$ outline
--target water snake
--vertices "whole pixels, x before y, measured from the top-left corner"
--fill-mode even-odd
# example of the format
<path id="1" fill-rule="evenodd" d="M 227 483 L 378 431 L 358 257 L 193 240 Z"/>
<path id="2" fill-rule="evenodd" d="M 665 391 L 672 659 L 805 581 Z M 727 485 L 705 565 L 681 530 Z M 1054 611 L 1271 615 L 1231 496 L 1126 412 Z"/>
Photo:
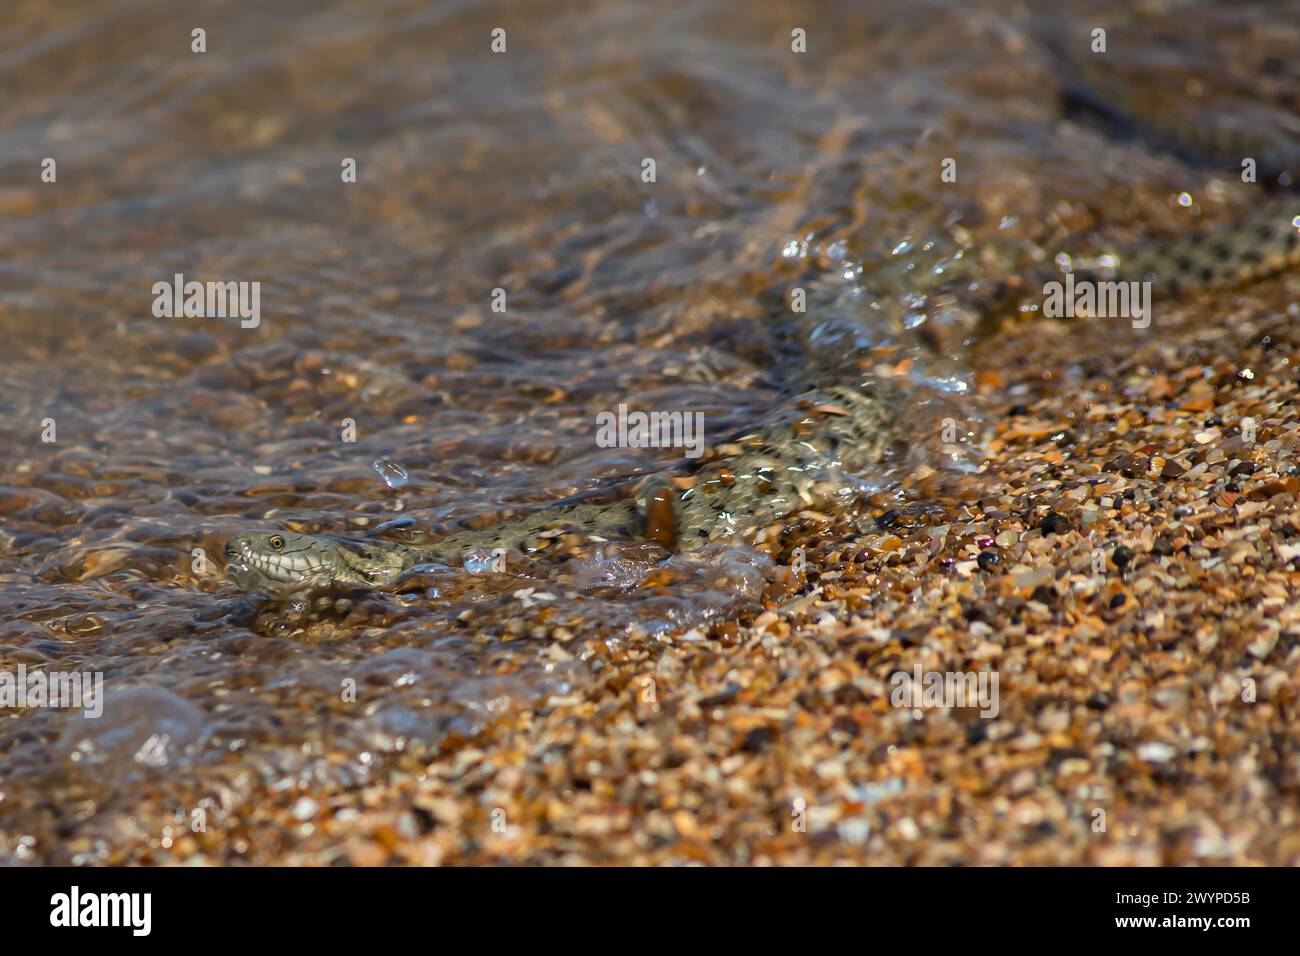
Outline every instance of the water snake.
<path id="1" fill-rule="evenodd" d="M 225 557 L 231 576 L 246 589 L 295 589 L 328 582 L 385 587 L 417 563 L 460 564 L 471 550 L 517 549 L 529 553 L 547 550 L 556 534 L 653 540 L 678 551 L 692 551 L 721 538 L 752 536 L 780 518 L 806 508 L 822 508 L 859 490 L 859 476 L 906 443 L 907 425 L 892 387 L 868 374 L 853 354 L 832 355 L 813 345 L 821 320 L 816 309 L 793 315 L 794 335 L 807 346 L 802 370 L 790 384 L 789 398 L 752 427 L 713 445 L 702 458 L 673 470 L 617 484 L 598 494 L 577 496 L 487 528 L 457 532 L 423 547 L 386 540 L 269 530 L 240 533 L 227 542 Z M 1071 262 L 1076 280 L 1150 281 L 1164 299 L 1254 281 L 1300 265 L 1300 199 L 1286 193 L 1262 203 L 1257 212 L 1239 223 L 1172 242 L 1147 244 Z M 1167 117 L 1126 114 L 1122 108 L 1111 108 L 1112 115 L 1152 130 L 1154 145 L 1195 151 L 1200 156 L 1240 162 L 1240 140 L 1198 121 L 1180 128 Z M 988 295 L 980 307 L 990 329 L 1019 302 L 1040 298 L 1043 284 L 1061 275 L 1061 266 L 1054 263 L 1014 278 Z M 1098 103 L 1119 102 L 1093 65 L 1077 59 L 1072 94 L 1076 103 L 1089 99 L 1076 93 L 1086 89 Z M 1276 177 L 1295 155 L 1262 150 L 1261 171 Z M 917 292 L 928 293 L 959 278 L 918 275 L 909 280 Z"/>

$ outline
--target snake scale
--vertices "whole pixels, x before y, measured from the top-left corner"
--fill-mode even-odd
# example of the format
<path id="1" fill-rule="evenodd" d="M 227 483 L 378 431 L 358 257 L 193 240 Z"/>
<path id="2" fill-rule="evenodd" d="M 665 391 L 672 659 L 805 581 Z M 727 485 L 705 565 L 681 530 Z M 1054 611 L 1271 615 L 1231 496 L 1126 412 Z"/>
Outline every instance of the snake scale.
<path id="1" fill-rule="evenodd" d="M 905 443 L 906 423 L 900 420 L 898 398 L 889 385 L 865 374 L 853 359 L 829 360 L 812 346 L 819 319 L 813 310 L 794 316 L 796 337 L 806 346 L 802 371 L 791 384 L 791 397 L 749 429 L 709 448 L 703 457 L 677 469 L 618 484 L 604 492 L 567 499 L 485 529 L 466 530 L 421 547 L 385 540 L 267 530 L 238 534 L 225 545 L 228 573 L 245 589 L 295 590 L 333 583 L 384 587 L 417 564 L 456 564 L 474 550 L 517 549 L 529 554 L 548 549 L 558 533 L 652 541 L 686 553 L 723 538 L 751 536 L 781 518 L 807 508 L 825 508 L 861 488 L 860 476 Z M 1265 202 L 1254 215 L 1228 227 L 1166 243 L 1151 243 L 1090 260 L 1074 262 L 1077 280 L 1151 281 L 1164 297 L 1178 298 L 1199 290 L 1230 287 L 1275 275 L 1300 264 L 1300 198 L 1288 193 Z M 1215 160 L 1240 162 L 1242 143 L 1230 135 L 1216 136 L 1213 124 L 1198 122 L 1173 131 L 1163 115 L 1147 124 L 1157 145 L 1178 147 Z M 1073 71 L 1094 99 L 1107 96 L 1106 80 L 1084 67 Z M 1061 274 L 1059 265 L 1027 275 L 1015 287 L 1026 291 Z M 1011 304 L 1005 294 L 982 305 L 986 320 L 1005 314 Z M 1285 170 L 1295 155 L 1267 154 L 1267 170 Z M 914 278 L 917 291 L 934 291 L 923 275 Z M 1142 122 L 1147 118 L 1110 110 L 1125 120 Z"/>

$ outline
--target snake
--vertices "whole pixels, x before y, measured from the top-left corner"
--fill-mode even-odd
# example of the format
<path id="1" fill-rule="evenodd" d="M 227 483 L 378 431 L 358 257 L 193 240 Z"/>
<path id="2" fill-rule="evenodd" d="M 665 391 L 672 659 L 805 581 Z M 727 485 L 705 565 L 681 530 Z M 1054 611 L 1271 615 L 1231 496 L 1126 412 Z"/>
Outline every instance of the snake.
<path id="1" fill-rule="evenodd" d="M 785 400 L 750 426 L 709 447 L 699 459 L 565 499 L 487 527 L 454 532 L 430 544 L 417 545 L 386 539 L 266 529 L 237 533 L 224 546 L 228 576 L 246 590 L 292 592 L 334 584 L 386 588 L 416 566 L 468 564 L 467 555 L 513 552 L 534 556 L 559 549 L 557 539 L 574 534 L 586 539 L 651 541 L 678 553 L 693 553 L 723 539 L 753 540 L 765 527 L 805 509 L 829 510 L 861 493 L 864 476 L 907 446 L 908 423 L 897 387 L 868 372 L 853 353 L 831 355 L 816 343 L 822 326 L 816 309 L 794 315 L 794 331 L 805 359 L 789 383 Z M 1179 239 L 1153 242 L 1033 268 L 1013 282 L 996 283 L 981 306 L 981 329 L 992 328 L 1027 291 L 1073 270 L 1077 281 L 1153 282 L 1172 300 L 1206 290 L 1230 288 L 1276 275 L 1300 265 L 1300 197 L 1287 193 L 1263 202 L 1256 212 L 1235 223 Z M 1240 162 L 1241 139 L 1199 120 L 1179 130 L 1162 115 L 1148 123 L 1154 145 L 1196 150 L 1197 155 Z M 1094 103 L 1107 92 L 1095 69 L 1079 68 L 1071 91 L 1087 90 Z M 937 279 L 919 274 L 908 278 L 910 291 L 927 293 L 956 278 Z M 1266 151 L 1268 170 L 1283 169 L 1294 157 Z M 1103 111 L 1122 121 L 1143 121 L 1109 105 L 1123 100 L 1108 97 Z"/>

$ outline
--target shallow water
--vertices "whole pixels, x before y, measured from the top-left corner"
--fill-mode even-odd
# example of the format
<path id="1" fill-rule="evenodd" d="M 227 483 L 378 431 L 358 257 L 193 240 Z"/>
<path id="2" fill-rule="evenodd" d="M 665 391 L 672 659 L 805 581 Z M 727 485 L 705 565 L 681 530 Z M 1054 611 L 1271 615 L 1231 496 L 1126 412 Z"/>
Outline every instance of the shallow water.
<path id="1" fill-rule="evenodd" d="M 414 518 L 410 533 L 433 535 L 465 519 L 525 508 L 678 460 L 681 449 L 598 448 L 595 416 L 618 407 L 702 411 L 710 442 L 742 426 L 777 400 L 796 363 L 785 299 L 798 285 L 827 318 L 817 340 L 830 351 L 859 348 L 907 386 L 916 459 L 962 471 L 933 424 L 946 415 L 977 422 L 958 298 L 903 299 L 913 271 L 969 269 L 982 282 L 1059 252 L 1070 233 L 1124 240 L 1233 217 L 1253 200 L 1243 184 L 1060 115 L 1060 69 L 1035 36 L 1129 16 L 1078 3 L 1067 21 L 1052 3 L 782 4 L 312 3 L 222 4 L 11 2 L 0 15 L 0 328 L 7 350 L 0 368 L 0 665 L 104 673 L 107 711 L 96 721 L 54 709 L 7 711 L 0 718 L 0 854 L 20 860 L 108 861 L 138 823 L 125 812 L 159 791 L 183 820 L 199 805 L 218 813 L 241 787 L 325 780 L 341 787 L 386 771 L 393 754 L 472 735 L 490 719 L 583 688 L 628 629 L 696 636 L 721 616 L 753 610 L 773 572 L 772 556 L 739 547 L 674 559 L 636 544 L 597 549 L 568 564 L 489 573 L 430 570 L 399 594 L 352 595 L 300 610 L 236 590 L 219 566 L 222 540 L 261 525 L 362 534 L 392 519 Z M 1244 129 L 1269 129 L 1291 106 L 1297 27 L 1263 6 L 1180 4 L 1154 26 L 1132 30 L 1118 55 L 1156 100 L 1237 116 Z M 260 283 L 260 320 L 155 317 L 153 285 L 180 273 L 188 279 Z M 947 354 L 922 348 L 916 328 L 934 329 Z M 808 30 L 808 53 L 790 52 L 791 28 Z M 190 52 L 194 26 L 207 27 L 207 53 Z M 57 182 L 40 182 L 42 158 L 57 159 Z M 957 182 L 940 182 L 943 158 L 957 158 Z M 507 29 L 507 52 L 493 54 L 490 32 Z M 641 181 L 646 157 L 656 160 L 656 182 Z M 895 472 L 867 476 L 888 493 Z M 340 181 L 349 157 L 358 181 Z"/>

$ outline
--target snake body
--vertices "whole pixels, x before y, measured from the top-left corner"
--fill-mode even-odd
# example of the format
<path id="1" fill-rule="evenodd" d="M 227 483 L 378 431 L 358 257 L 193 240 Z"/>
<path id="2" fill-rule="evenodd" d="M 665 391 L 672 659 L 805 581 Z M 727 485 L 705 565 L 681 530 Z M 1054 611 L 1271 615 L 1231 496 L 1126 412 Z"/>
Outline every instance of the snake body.
<path id="1" fill-rule="evenodd" d="M 858 487 L 854 475 L 887 455 L 893 435 L 891 404 L 883 387 L 860 380 L 851 384 L 829 383 L 805 391 L 768 415 L 756 427 L 711 448 L 701 460 L 679 471 L 653 475 L 612 488 L 613 500 L 569 499 L 489 528 L 455 533 L 420 549 L 394 542 L 273 531 L 249 532 L 230 539 L 225 556 L 233 577 L 244 587 L 297 586 L 328 582 L 382 586 L 418 563 L 457 563 L 473 550 L 517 549 L 529 553 L 546 550 L 554 533 L 569 531 L 588 536 L 652 539 L 677 550 L 692 551 L 721 538 L 754 532 L 782 516 L 821 505 Z"/>
<path id="2" fill-rule="evenodd" d="M 904 445 L 907 425 L 900 417 L 900 404 L 890 386 L 865 376 L 855 354 L 828 356 L 813 346 L 819 320 L 814 312 L 795 316 L 796 333 L 806 346 L 807 360 L 789 399 L 748 430 L 710 448 L 702 458 L 682 468 L 614 486 L 603 495 L 571 498 L 487 528 L 456 532 L 422 548 L 393 541 L 258 530 L 237 535 L 228 542 L 225 555 L 231 576 L 248 589 L 295 589 L 331 583 L 384 587 L 418 564 L 458 564 L 477 549 L 540 552 L 552 547 L 552 538 L 567 532 L 598 538 L 649 539 L 685 553 L 726 537 L 751 537 L 780 518 L 802 510 L 824 508 L 860 488 L 859 474 L 888 457 L 894 447 Z M 1166 243 L 1151 243 L 1072 264 L 1077 279 L 1152 282 L 1164 297 L 1177 298 L 1201 290 L 1244 284 L 1300 266 L 1300 198 L 1288 194 L 1264 203 L 1256 214 L 1226 228 Z M 1060 265 L 1028 274 L 1016 287 L 1031 293 L 1039 283 L 1060 277 Z M 1203 128 L 1184 138 L 1208 153 L 1215 138 Z M 986 316 L 1005 315 L 1010 303 L 1006 297 L 985 303 Z M 919 275 L 910 280 L 918 291 L 933 292 L 939 284 Z M 1219 138 L 1223 153 L 1234 155 L 1231 139 Z"/>

